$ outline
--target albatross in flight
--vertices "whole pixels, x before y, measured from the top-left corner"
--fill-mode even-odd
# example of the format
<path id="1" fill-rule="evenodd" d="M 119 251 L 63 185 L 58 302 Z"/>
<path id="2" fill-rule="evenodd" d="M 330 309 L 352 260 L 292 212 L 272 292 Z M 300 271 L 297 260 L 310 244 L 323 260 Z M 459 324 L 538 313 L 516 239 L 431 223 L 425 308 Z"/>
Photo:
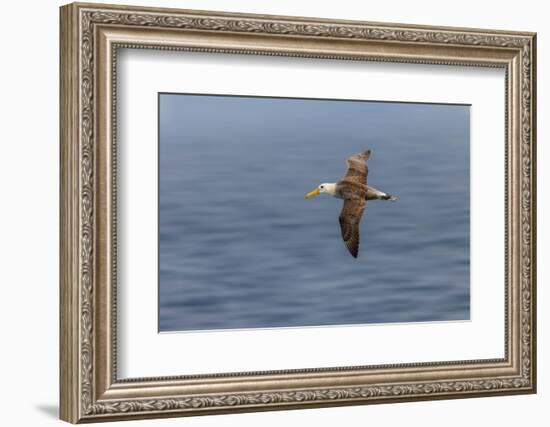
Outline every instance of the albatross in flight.
<path id="1" fill-rule="evenodd" d="M 320 185 L 312 191 L 305 195 L 306 200 L 322 193 L 326 193 L 334 197 L 339 198 L 344 200 L 343 207 L 339 219 L 342 237 L 347 248 L 353 257 L 357 259 L 359 246 L 359 225 L 365 206 L 367 200 L 381 199 L 382 200 L 397 200 L 394 196 L 376 189 L 367 185 L 367 180 L 368 168 L 365 161 L 370 158 L 371 151 L 367 150 L 360 153 L 353 155 L 347 159 L 347 171 L 345 176 L 337 183 L 324 183 Z"/>

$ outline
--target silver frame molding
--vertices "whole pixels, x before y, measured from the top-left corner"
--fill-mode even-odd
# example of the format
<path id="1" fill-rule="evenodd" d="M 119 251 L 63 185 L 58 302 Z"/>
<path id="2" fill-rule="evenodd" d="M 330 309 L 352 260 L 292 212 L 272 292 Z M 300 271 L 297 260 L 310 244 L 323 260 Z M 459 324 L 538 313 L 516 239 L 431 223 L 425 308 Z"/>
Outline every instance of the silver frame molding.
<path id="1" fill-rule="evenodd" d="M 60 262 L 60 418 L 73 423 L 283 409 L 530 393 L 536 392 L 536 125 L 535 106 L 536 37 L 534 33 L 330 20 L 107 5 L 74 3 L 60 8 L 60 137 L 61 141 Z M 117 379 L 116 361 L 116 61 L 118 48 L 182 50 L 234 54 L 293 56 L 329 59 L 498 67 L 505 69 L 507 81 L 502 93 L 506 100 L 505 183 L 506 188 L 505 235 L 505 357 L 501 359 L 372 366 L 362 366 L 156 378 Z"/>

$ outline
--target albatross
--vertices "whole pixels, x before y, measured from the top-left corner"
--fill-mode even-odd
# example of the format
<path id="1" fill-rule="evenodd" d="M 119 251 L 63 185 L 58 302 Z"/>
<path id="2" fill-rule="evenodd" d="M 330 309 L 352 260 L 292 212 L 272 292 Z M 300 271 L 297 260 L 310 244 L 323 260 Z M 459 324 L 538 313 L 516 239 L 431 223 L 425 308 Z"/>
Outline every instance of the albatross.
<path id="1" fill-rule="evenodd" d="M 339 217 L 342 238 L 347 248 L 353 257 L 357 259 L 359 246 L 359 224 L 365 208 L 366 200 L 386 200 L 395 201 L 396 197 L 367 185 L 368 168 L 366 162 L 370 158 L 371 150 L 367 150 L 350 156 L 347 160 L 347 171 L 345 175 L 339 182 L 333 183 L 323 183 L 313 190 L 305 195 L 305 199 L 309 199 L 322 193 L 328 194 L 334 197 L 345 200 Z"/>

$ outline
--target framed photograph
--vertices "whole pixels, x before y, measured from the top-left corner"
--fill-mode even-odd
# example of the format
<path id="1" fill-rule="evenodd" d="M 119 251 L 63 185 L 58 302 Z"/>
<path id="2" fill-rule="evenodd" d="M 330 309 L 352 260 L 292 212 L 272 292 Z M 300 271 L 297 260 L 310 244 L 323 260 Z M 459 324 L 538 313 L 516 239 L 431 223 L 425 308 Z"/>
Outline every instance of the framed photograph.
<path id="1" fill-rule="evenodd" d="M 284 409 L 531 393 L 536 391 L 536 258 L 535 33 L 420 26 L 76 3 L 61 7 L 61 79 L 60 90 L 61 178 L 60 388 L 61 418 L 72 423 Z"/>

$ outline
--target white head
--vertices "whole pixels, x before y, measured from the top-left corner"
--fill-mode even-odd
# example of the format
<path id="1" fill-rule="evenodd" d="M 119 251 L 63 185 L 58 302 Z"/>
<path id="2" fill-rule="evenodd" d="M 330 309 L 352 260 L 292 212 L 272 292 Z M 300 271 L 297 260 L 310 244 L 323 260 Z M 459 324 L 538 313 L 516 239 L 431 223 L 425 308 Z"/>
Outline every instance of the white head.
<path id="1" fill-rule="evenodd" d="M 322 183 L 316 188 L 307 194 L 305 196 L 306 199 L 311 198 L 317 195 L 322 193 L 326 193 L 332 196 L 336 196 L 336 183 Z"/>

